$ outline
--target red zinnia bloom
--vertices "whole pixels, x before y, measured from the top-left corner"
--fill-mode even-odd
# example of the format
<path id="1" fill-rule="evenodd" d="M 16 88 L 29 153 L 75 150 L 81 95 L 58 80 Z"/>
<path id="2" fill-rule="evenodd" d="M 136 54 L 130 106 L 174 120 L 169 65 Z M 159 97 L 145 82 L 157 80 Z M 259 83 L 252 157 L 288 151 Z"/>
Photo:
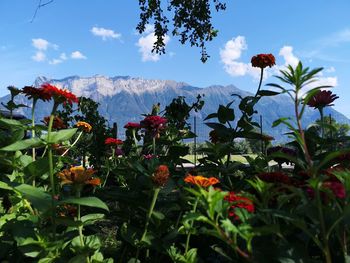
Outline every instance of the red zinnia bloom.
<path id="1" fill-rule="evenodd" d="M 291 180 L 288 175 L 287 175 L 282 172 L 266 172 L 268 173 L 264 173 L 258 174 L 258 178 L 262 180 L 263 181 L 271 183 L 277 183 L 290 184 L 291 182 Z"/>
<path id="2" fill-rule="evenodd" d="M 238 195 L 237 194 L 233 192 L 229 192 L 229 194 L 223 199 L 227 201 L 232 204 L 231 205 L 229 209 L 229 217 L 231 217 L 235 219 L 239 219 L 239 217 L 235 214 L 235 210 L 236 208 L 240 208 L 244 209 L 250 213 L 254 213 L 255 209 L 255 207 L 252 200 L 249 199 L 249 198 Z"/>
<path id="3" fill-rule="evenodd" d="M 346 191 L 344 185 L 340 182 L 333 181 L 323 182 L 323 186 L 331 190 L 336 197 L 340 199 L 344 199 L 346 196 Z"/>
<path id="4" fill-rule="evenodd" d="M 42 88 L 37 88 L 30 86 L 26 86 L 22 89 L 22 93 L 24 93 L 26 97 L 30 98 L 28 99 L 33 99 L 35 100 L 40 99 L 44 101 L 47 101 L 51 99 L 51 96 L 45 92 L 44 92 Z"/>
<path id="5" fill-rule="evenodd" d="M 168 167 L 165 165 L 159 165 L 156 169 L 152 177 L 152 180 L 155 185 L 159 187 L 163 187 L 168 182 L 170 174 Z"/>
<path id="6" fill-rule="evenodd" d="M 269 67 L 273 67 L 271 66 L 275 65 L 275 57 L 271 54 L 259 54 L 257 55 L 252 57 L 251 62 L 253 67 L 266 68 L 267 66 Z"/>
<path id="7" fill-rule="evenodd" d="M 158 137 L 159 136 L 159 132 L 164 129 L 167 122 L 167 119 L 160 116 L 156 116 L 150 115 L 152 116 L 147 116 L 145 119 L 140 122 L 141 127 L 152 133 L 152 134 L 154 137 Z"/>
<path id="8" fill-rule="evenodd" d="M 201 187 L 208 187 L 212 185 L 218 184 L 220 182 L 217 178 L 213 177 L 208 178 L 198 175 L 199 176 L 194 176 L 190 174 L 188 174 L 184 180 L 187 184 L 188 183 L 200 186 Z"/>
<path id="9" fill-rule="evenodd" d="M 78 103 L 78 98 L 72 93 L 66 90 L 60 89 L 50 84 L 46 83 L 41 86 L 41 88 L 46 95 L 52 97 L 55 101 L 55 103 L 67 103 L 71 104 L 74 103 Z"/>
<path id="10" fill-rule="evenodd" d="M 333 95 L 331 91 L 322 90 L 315 94 L 307 103 L 308 106 L 313 107 L 318 109 L 323 108 L 327 106 L 332 106 L 335 104 L 330 104 L 340 97 L 334 94 Z"/>
<path id="11" fill-rule="evenodd" d="M 140 129 L 141 127 L 140 123 L 129 122 L 123 127 L 126 129 Z"/>
<path id="12" fill-rule="evenodd" d="M 123 141 L 119 139 L 113 138 L 108 138 L 105 140 L 105 144 L 107 145 L 114 146 L 122 145 L 123 143 Z"/>
<path id="13" fill-rule="evenodd" d="M 64 122 L 60 117 L 56 116 L 54 116 L 52 127 L 54 129 L 63 129 L 67 128 L 66 124 Z M 49 125 L 50 117 L 51 116 L 46 116 L 43 121 L 46 126 L 48 126 Z"/>

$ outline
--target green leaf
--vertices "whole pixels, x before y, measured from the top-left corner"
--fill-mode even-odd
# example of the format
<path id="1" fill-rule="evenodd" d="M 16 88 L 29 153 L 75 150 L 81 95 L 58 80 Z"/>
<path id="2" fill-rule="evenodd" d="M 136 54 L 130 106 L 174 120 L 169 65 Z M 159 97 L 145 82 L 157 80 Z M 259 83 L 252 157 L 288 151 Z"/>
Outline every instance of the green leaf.
<path id="1" fill-rule="evenodd" d="M 34 207 L 35 208 L 42 212 L 46 211 L 51 208 L 51 195 L 45 192 L 42 188 L 34 187 L 30 185 L 25 184 L 21 184 L 13 188 L 22 194 L 24 198 L 30 201 Z"/>
<path id="2" fill-rule="evenodd" d="M 43 140 L 47 141 L 47 143 L 52 143 L 50 144 L 57 143 L 58 143 L 69 140 L 76 132 L 77 130 L 77 128 L 73 128 L 69 129 L 64 129 L 59 131 L 53 132 L 51 134 L 50 141 L 48 141 L 48 136 L 47 134 L 43 136 L 42 137 Z"/>
<path id="3" fill-rule="evenodd" d="M 99 220 L 103 219 L 105 215 L 100 213 L 95 213 L 93 214 L 89 214 L 81 217 L 81 221 L 85 224 L 83 225 L 91 224 Z"/>
<path id="4" fill-rule="evenodd" d="M 220 105 L 217 114 L 219 122 L 224 124 L 229 121 L 233 121 L 235 118 L 234 110 L 232 108 L 226 107 L 222 105 Z"/>
<path id="5" fill-rule="evenodd" d="M 92 207 L 104 209 L 104 210 L 109 211 L 109 210 L 106 204 L 98 198 L 94 197 L 81 197 L 79 198 L 71 198 L 65 199 L 59 202 L 59 204 L 69 203 L 70 204 L 75 204 L 79 205 Z"/>
<path id="6" fill-rule="evenodd" d="M 48 158 L 44 157 L 45 158 L 41 158 L 33 162 L 32 162 L 26 166 L 25 165 L 24 172 L 27 175 L 38 177 L 39 177 L 49 171 L 49 163 Z"/>
<path id="7" fill-rule="evenodd" d="M 208 115 L 204 120 L 204 121 L 207 120 L 214 118 L 217 118 L 218 114 L 216 113 L 212 113 Z"/>
<path id="8" fill-rule="evenodd" d="M 0 148 L 0 151 L 17 151 L 26 149 L 31 148 L 36 148 L 44 146 L 44 142 L 41 139 L 37 138 L 30 138 L 32 139 L 27 139 L 15 142 L 15 143 L 9 145 L 2 148 Z"/>
<path id="9" fill-rule="evenodd" d="M 257 95 L 264 96 L 272 96 L 279 95 L 280 93 L 275 91 L 265 90 L 260 90 Z"/>

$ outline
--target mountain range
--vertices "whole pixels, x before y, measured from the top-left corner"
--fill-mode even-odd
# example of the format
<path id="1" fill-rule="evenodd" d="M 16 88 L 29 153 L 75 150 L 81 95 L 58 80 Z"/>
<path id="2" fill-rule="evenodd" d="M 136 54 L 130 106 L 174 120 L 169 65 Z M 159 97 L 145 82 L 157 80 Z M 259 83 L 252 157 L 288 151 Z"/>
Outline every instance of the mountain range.
<path id="1" fill-rule="evenodd" d="M 99 109 L 100 113 L 105 117 L 111 126 L 115 121 L 122 128 L 125 123 L 139 121 L 144 117 L 140 114 L 150 113 L 152 105 L 159 102 L 162 109 L 171 102 L 173 98 L 180 96 L 184 96 L 189 103 L 195 101 L 198 94 L 204 95 L 203 99 L 205 104 L 201 112 L 195 113 L 197 126 L 198 141 L 203 141 L 208 139 L 209 128 L 203 124 L 203 119 L 209 114 L 217 111 L 219 104 L 225 105 L 234 99 L 236 100 L 233 104 L 236 116 L 239 116 L 238 101 L 237 97 L 231 97 L 233 93 L 242 96 L 253 95 L 248 92 L 242 90 L 232 85 L 225 86 L 215 85 L 203 88 L 193 86 L 185 83 L 168 80 L 151 80 L 126 76 L 108 77 L 98 75 L 91 77 L 85 77 L 73 76 L 62 79 L 52 79 L 44 77 L 38 77 L 35 81 L 35 86 L 39 86 L 44 83 L 49 83 L 58 87 L 68 89 L 78 96 L 88 97 L 94 100 L 100 104 Z M 283 95 L 267 97 L 262 98 L 256 106 L 257 113 L 254 118 L 257 122 L 262 115 L 263 132 L 274 137 L 276 142 L 286 141 L 287 137 L 283 134 L 288 131 L 283 125 L 273 128 L 271 126 L 273 121 L 281 117 L 293 117 L 293 102 L 287 97 Z M 303 121 L 303 125 L 307 126 L 319 118 L 319 114 L 317 110 L 307 108 L 304 115 Z M 330 114 L 337 122 L 350 124 L 350 120 L 329 106 L 324 114 Z M 38 103 L 36 114 L 38 121 L 49 115 L 51 108 L 47 106 L 47 103 Z M 31 102 L 27 100 L 24 96 L 18 96 L 16 102 L 30 106 L 27 108 L 21 108 L 19 113 L 29 117 Z M 0 98 L 0 102 L 6 103 L 10 97 L 8 95 Z M 123 137 L 124 130 L 120 129 L 120 134 L 117 136 Z M 193 125 L 193 117 L 189 120 Z"/>

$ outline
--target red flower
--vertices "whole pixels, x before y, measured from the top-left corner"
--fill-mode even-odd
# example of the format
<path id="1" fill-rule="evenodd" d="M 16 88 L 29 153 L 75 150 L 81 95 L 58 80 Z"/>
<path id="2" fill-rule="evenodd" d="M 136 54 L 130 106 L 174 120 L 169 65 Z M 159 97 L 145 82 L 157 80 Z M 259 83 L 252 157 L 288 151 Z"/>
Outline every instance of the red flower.
<path id="1" fill-rule="evenodd" d="M 55 103 L 67 103 L 71 104 L 74 103 L 78 103 L 78 98 L 72 93 L 66 90 L 60 89 L 50 84 L 46 83 L 41 86 L 41 88 L 46 95 L 55 100 Z"/>
<path id="2" fill-rule="evenodd" d="M 264 173 L 258 174 L 258 178 L 262 180 L 263 181 L 271 183 L 276 183 L 291 184 L 291 180 L 288 175 L 287 175 L 282 172 L 267 172 L 269 173 Z"/>
<path id="3" fill-rule="evenodd" d="M 56 116 L 54 116 L 52 127 L 54 129 L 63 129 L 67 128 L 66 124 L 64 122 L 60 117 Z M 47 116 L 46 118 L 45 116 L 43 121 L 46 126 L 50 125 L 49 124 L 50 118 L 50 116 Z"/>
<path id="4" fill-rule="evenodd" d="M 152 177 L 152 180 L 155 185 L 159 187 L 163 187 L 168 182 L 170 175 L 168 167 L 165 165 L 159 165 L 155 171 Z"/>
<path id="5" fill-rule="evenodd" d="M 123 141 L 119 139 L 113 138 L 107 138 L 105 141 L 105 145 L 114 146 L 122 145 L 123 143 Z"/>
<path id="6" fill-rule="evenodd" d="M 240 208 L 244 209 L 250 213 L 252 213 L 255 211 L 255 207 L 253 203 L 253 201 L 248 198 L 238 195 L 237 194 L 233 192 L 229 192 L 229 194 L 223 199 L 227 201 L 232 204 L 231 205 L 229 209 L 229 217 L 231 217 L 235 219 L 239 219 L 239 217 L 235 214 L 235 210 L 236 208 Z"/>
<path id="7" fill-rule="evenodd" d="M 259 54 L 257 55 L 252 57 L 251 62 L 253 67 L 266 68 L 267 66 L 272 67 L 274 64 L 275 66 L 275 57 L 271 54 Z"/>
<path id="8" fill-rule="evenodd" d="M 123 127 L 126 129 L 140 129 L 141 127 L 140 123 L 129 122 Z"/>
<path id="9" fill-rule="evenodd" d="M 159 132 L 164 129 L 167 122 L 167 119 L 160 116 L 155 116 L 151 115 L 153 116 L 148 116 L 143 120 L 140 123 L 141 127 L 152 133 L 152 136 L 157 137 L 159 136 Z"/>
<path id="10" fill-rule="evenodd" d="M 51 96 L 45 92 L 41 88 L 37 88 L 30 86 L 26 86 L 22 89 L 22 93 L 24 93 L 26 97 L 30 98 L 28 99 L 33 99 L 35 100 L 40 99 L 44 101 L 47 101 L 51 99 Z"/>
<path id="11" fill-rule="evenodd" d="M 327 181 L 329 182 L 324 182 L 323 185 L 326 188 L 330 189 L 336 197 L 340 199 L 344 199 L 346 196 L 346 192 L 345 188 L 341 182 L 331 181 Z"/>
<path id="12" fill-rule="evenodd" d="M 308 106 L 313 107 L 318 109 L 323 108 L 327 106 L 331 106 L 335 105 L 330 103 L 334 102 L 339 97 L 334 94 L 333 95 L 331 91 L 322 90 L 317 93 L 312 97 L 310 99 L 307 103 Z"/>

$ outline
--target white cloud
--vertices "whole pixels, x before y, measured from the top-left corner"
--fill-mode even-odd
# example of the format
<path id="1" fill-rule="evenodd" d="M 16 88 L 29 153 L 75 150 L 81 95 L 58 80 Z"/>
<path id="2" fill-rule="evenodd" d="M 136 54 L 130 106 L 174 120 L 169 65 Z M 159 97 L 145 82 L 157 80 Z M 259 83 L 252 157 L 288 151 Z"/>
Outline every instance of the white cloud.
<path id="1" fill-rule="evenodd" d="M 36 38 L 38 39 L 32 39 L 32 44 L 36 49 L 41 50 L 47 50 L 47 48 L 48 48 L 50 44 L 51 43 L 46 40 L 41 38 Z"/>
<path id="2" fill-rule="evenodd" d="M 279 55 L 283 57 L 285 61 L 285 65 L 291 65 L 293 67 L 297 66 L 299 62 L 299 60 L 293 53 L 293 47 L 291 46 L 284 46 L 280 49 L 279 54 Z"/>
<path id="3" fill-rule="evenodd" d="M 44 52 L 40 51 L 37 51 L 33 57 L 32 55 L 32 59 L 37 62 L 41 62 L 46 60 L 46 56 Z"/>
<path id="4" fill-rule="evenodd" d="M 145 35 L 140 37 L 136 45 L 139 47 L 139 52 L 141 53 L 143 62 L 150 61 L 156 62 L 160 59 L 160 55 L 155 53 L 152 53 L 154 43 L 156 42 L 157 38 L 154 33 L 153 31 Z M 169 36 L 165 35 L 164 40 L 165 45 L 169 42 L 170 38 Z"/>
<path id="5" fill-rule="evenodd" d="M 224 65 L 224 68 L 227 73 L 232 76 L 244 76 L 248 74 L 255 78 L 259 78 L 260 74 L 260 69 L 252 67 L 250 63 L 245 63 L 238 61 L 240 58 L 244 50 L 247 50 L 248 47 L 244 36 L 238 36 L 235 38 L 230 39 L 232 40 L 227 41 L 223 49 L 220 49 L 220 55 L 221 61 Z"/>
<path id="6" fill-rule="evenodd" d="M 336 69 L 332 66 L 330 67 L 326 69 L 325 68 L 325 72 L 330 73 L 332 73 L 336 71 Z"/>
<path id="7" fill-rule="evenodd" d="M 114 32 L 113 30 L 100 27 L 94 27 L 90 30 L 93 35 L 97 36 L 102 37 L 103 40 L 112 39 L 117 39 L 121 37 L 121 34 L 119 33 Z"/>
<path id="8" fill-rule="evenodd" d="M 63 62 L 63 60 L 59 59 L 52 59 L 54 60 L 50 60 L 49 63 L 50 65 L 54 65 L 59 64 Z"/>
<path id="9" fill-rule="evenodd" d="M 319 77 L 317 82 L 315 82 L 315 87 L 316 85 L 319 86 L 331 86 L 335 87 L 338 86 L 338 81 L 337 77 Z"/>
<path id="10" fill-rule="evenodd" d="M 63 60 L 67 60 L 68 58 L 65 53 L 61 53 L 60 55 L 60 59 Z"/>
<path id="11" fill-rule="evenodd" d="M 75 51 L 71 53 L 71 58 L 74 59 L 87 59 L 87 57 L 83 55 L 80 51 Z"/>

